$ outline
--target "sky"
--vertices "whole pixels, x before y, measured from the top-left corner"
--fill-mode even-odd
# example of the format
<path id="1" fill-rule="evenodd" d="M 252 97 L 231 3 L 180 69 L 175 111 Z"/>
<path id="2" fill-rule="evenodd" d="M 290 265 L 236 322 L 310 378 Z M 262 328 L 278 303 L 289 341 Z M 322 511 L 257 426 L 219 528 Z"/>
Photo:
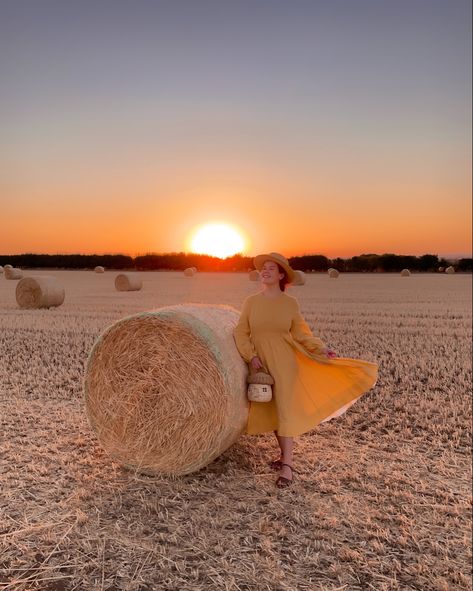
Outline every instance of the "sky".
<path id="1" fill-rule="evenodd" d="M 245 238 L 244 255 L 277 250 L 287 256 L 306 254 L 348 257 L 364 253 L 435 254 L 442 256 L 472 256 L 471 106 L 471 1 L 467 0 L 85 0 L 0 0 L 0 254 L 37 253 L 121 253 L 136 254 L 189 251 L 193 232 L 204 223 L 217 222 L 230 224 Z"/>

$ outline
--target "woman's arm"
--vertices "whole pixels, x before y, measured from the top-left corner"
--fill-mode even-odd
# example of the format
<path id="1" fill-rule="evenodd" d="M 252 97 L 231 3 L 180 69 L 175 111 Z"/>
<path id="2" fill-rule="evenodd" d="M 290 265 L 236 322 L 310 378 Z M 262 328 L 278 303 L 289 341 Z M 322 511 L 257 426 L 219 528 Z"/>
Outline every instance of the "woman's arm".
<path id="1" fill-rule="evenodd" d="M 300 311 L 298 302 L 296 300 L 296 309 L 293 318 L 290 331 L 292 336 L 296 342 L 300 343 L 306 350 L 312 353 L 329 356 L 329 352 L 332 352 L 319 337 L 314 336 L 310 328 L 304 319 Z"/>
<path id="2" fill-rule="evenodd" d="M 249 364 L 253 357 L 258 357 L 250 336 L 251 332 L 249 324 L 249 317 L 250 303 L 248 297 L 243 304 L 239 320 L 233 332 L 234 339 L 238 350 L 243 359 Z"/>

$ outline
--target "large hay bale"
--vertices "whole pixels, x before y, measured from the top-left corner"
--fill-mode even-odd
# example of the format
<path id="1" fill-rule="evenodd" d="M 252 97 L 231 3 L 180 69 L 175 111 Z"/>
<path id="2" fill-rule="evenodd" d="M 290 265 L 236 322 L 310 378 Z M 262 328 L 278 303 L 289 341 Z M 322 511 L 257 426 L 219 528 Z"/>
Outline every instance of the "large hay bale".
<path id="1" fill-rule="evenodd" d="M 102 266 L 96 266 L 94 270 L 95 273 L 103 273 L 105 272 L 105 268 Z"/>
<path id="2" fill-rule="evenodd" d="M 299 270 L 295 270 L 294 273 L 294 279 L 291 284 L 294 286 L 301 286 L 305 284 L 306 280 L 306 276 L 304 272 Z"/>
<path id="3" fill-rule="evenodd" d="M 455 272 L 455 270 L 453 266 L 450 266 L 445 269 L 445 273 L 450 274 L 454 274 Z"/>
<path id="4" fill-rule="evenodd" d="M 0 273 L 3 273 L 4 271 L 3 266 L 0 266 Z"/>
<path id="5" fill-rule="evenodd" d="M 254 269 L 249 272 L 249 280 L 252 281 L 259 281 L 260 277 L 260 274 L 258 270 Z"/>
<path id="6" fill-rule="evenodd" d="M 410 269 L 403 269 L 401 272 L 401 276 L 406 277 L 410 276 L 411 274 L 409 270 Z"/>
<path id="7" fill-rule="evenodd" d="M 187 277 L 193 277 L 195 273 L 194 268 L 190 267 L 191 268 L 186 268 L 183 273 Z"/>
<path id="8" fill-rule="evenodd" d="M 440 272 L 440 273 L 444 272 L 445 268 L 443 266 L 439 266 L 438 268 L 438 272 Z"/>
<path id="9" fill-rule="evenodd" d="M 194 272 L 194 274 L 197 273 L 197 269 L 194 265 L 194 267 L 191 267 L 191 268 Z"/>
<path id="10" fill-rule="evenodd" d="M 17 280 L 22 278 L 23 277 L 23 273 L 21 269 L 17 268 L 9 267 L 5 266 L 4 269 L 4 275 L 5 279 L 12 280 Z"/>
<path id="11" fill-rule="evenodd" d="M 115 281 L 115 287 L 117 291 L 138 291 L 142 289 L 142 281 L 140 277 L 136 274 L 130 273 L 121 273 L 116 276 Z"/>
<path id="12" fill-rule="evenodd" d="M 241 358 L 233 341 L 233 330 L 240 314 L 232 307 L 198 304 L 186 304 L 167 307 L 123 318 L 105 330 L 93 346 L 87 362 L 84 389 L 87 414 L 91 424 L 105 450 L 116 460 L 129 467 L 148 474 L 163 473 L 177 475 L 193 472 L 206 465 L 232 445 L 244 430 L 248 416 L 248 403 L 246 393 L 247 366 Z"/>
<path id="13" fill-rule="evenodd" d="M 339 276 L 339 272 L 337 269 L 331 268 L 328 273 L 329 278 L 338 278 Z"/>
<path id="14" fill-rule="evenodd" d="M 65 296 L 65 292 L 64 288 L 56 278 L 52 276 L 29 276 L 21 279 L 16 287 L 16 300 L 20 308 L 33 309 L 54 307 L 59 306 L 64 302 Z"/>
<path id="15" fill-rule="evenodd" d="M 4 264 L 4 269 L 13 269 L 13 266 L 10 264 L 6 264 L 5 266 Z"/>

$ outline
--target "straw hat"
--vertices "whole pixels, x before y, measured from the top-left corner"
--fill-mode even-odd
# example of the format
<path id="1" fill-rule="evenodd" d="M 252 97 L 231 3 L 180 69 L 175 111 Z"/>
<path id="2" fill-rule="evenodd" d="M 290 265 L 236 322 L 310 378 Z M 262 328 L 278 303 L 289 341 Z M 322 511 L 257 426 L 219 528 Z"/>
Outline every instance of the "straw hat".
<path id="1" fill-rule="evenodd" d="M 261 271 L 264 263 L 269 260 L 274 262 L 281 266 L 286 272 L 288 277 L 289 282 L 293 282 L 295 275 L 294 271 L 289 264 L 288 260 L 283 256 L 279 253 L 273 252 L 268 254 L 263 254 L 256 256 L 253 260 L 254 265 L 257 270 Z"/>

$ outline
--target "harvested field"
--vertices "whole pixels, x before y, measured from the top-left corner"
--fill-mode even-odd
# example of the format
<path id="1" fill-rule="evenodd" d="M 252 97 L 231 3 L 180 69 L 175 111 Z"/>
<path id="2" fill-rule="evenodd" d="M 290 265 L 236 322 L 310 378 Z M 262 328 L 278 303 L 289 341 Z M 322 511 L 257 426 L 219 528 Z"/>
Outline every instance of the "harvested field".
<path id="1" fill-rule="evenodd" d="M 181 273 L 143 273 L 143 290 L 134 292 L 117 292 L 114 287 L 115 272 L 34 271 L 34 275 L 55 275 L 66 289 L 65 303 L 57 309 L 20 310 L 15 299 L 16 282 L 0 281 L 0 419 L 1 423 L 0 590 L 83 591 L 171 591 L 396 590 L 407 589 L 444 591 L 470 589 L 471 555 L 471 275 L 414 274 L 407 280 L 399 275 L 342 273 L 336 283 L 325 274 L 307 274 L 305 286 L 290 288 L 313 330 L 342 356 L 379 362 L 379 379 L 376 385 L 341 418 L 324 424 L 296 440 L 294 486 L 282 491 L 273 486 L 276 476 L 266 464 L 277 456 L 274 436 L 243 436 L 225 453 L 201 471 L 178 478 L 139 476 L 122 468 L 103 452 L 85 418 L 81 384 L 87 356 L 100 331 L 121 317 L 161 306 L 187 302 L 227 304 L 239 308 L 245 296 L 260 288 L 246 274 L 197 273 L 191 282 Z"/>

